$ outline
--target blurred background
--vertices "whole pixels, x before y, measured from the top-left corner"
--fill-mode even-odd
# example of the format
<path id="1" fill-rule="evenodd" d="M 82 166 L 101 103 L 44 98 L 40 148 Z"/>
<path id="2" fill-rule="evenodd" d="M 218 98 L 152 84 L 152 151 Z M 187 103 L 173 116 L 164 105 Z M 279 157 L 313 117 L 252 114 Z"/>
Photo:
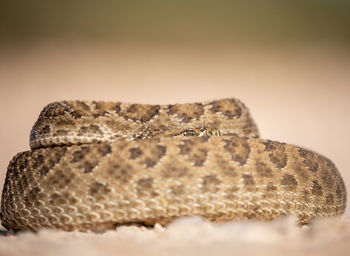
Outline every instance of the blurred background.
<path id="1" fill-rule="evenodd" d="M 350 143 L 350 2 L 345 0 L 265 0 L 210 1 L 206 0 L 91 1 L 67 0 L 27 1 L 12 0 L 0 3 L 0 172 L 1 188 L 8 163 L 17 152 L 27 150 L 30 130 L 43 107 L 53 101 L 71 99 L 104 100 L 149 103 L 180 103 L 228 97 L 237 97 L 247 104 L 259 126 L 262 137 L 294 144 L 317 151 L 333 160 L 340 170 L 349 189 L 350 183 L 349 147 Z"/>

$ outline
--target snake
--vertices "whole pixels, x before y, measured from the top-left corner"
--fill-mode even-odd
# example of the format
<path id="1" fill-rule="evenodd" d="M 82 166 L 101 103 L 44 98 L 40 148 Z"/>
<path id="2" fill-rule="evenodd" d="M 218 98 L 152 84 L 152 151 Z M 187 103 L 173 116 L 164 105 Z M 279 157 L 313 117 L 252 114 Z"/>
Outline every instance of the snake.
<path id="1" fill-rule="evenodd" d="M 30 133 L 30 150 L 16 154 L 8 166 L 2 194 L 0 218 L 3 226 L 8 230 L 15 231 L 26 230 L 37 231 L 44 228 L 72 231 L 94 232 L 114 229 L 121 225 L 140 225 L 151 226 L 157 224 L 166 225 L 178 217 L 199 216 L 211 222 L 244 221 L 269 221 L 288 215 L 295 215 L 299 225 L 309 224 L 314 218 L 343 215 L 346 205 L 346 190 L 342 177 L 332 161 L 316 152 L 286 143 L 260 138 L 257 126 L 248 109 L 240 100 L 233 98 L 190 103 L 161 105 L 96 101 L 58 101 L 47 105 L 41 112 Z"/>

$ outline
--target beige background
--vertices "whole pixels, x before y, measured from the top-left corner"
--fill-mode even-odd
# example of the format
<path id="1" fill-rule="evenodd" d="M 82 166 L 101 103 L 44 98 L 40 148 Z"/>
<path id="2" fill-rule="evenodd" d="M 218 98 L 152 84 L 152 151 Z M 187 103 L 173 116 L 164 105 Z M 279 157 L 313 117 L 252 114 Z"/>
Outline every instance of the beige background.
<path id="1" fill-rule="evenodd" d="M 42 41 L 31 45 L 13 47 L 5 46 L 0 51 L 0 115 L 1 119 L 0 134 L 0 181 L 2 185 L 8 162 L 17 152 L 27 150 L 30 130 L 43 106 L 53 101 L 68 99 L 87 99 L 150 103 L 173 103 L 199 101 L 227 97 L 237 97 L 246 103 L 259 126 L 262 137 L 294 144 L 318 151 L 333 160 L 340 170 L 346 182 L 347 187 L 350 187 L 350 165 L 349 161 L 350 127 L 350 52 L 334 45 L 309 45 L 279 48 L 265 47 L 230 46 L 161 45 L 72 42 Z"/>

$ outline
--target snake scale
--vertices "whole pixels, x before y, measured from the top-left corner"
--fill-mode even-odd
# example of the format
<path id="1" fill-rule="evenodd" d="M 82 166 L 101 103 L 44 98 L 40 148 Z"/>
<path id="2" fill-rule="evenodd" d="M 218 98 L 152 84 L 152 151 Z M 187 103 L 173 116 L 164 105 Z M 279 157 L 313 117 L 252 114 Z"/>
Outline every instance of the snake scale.
<path id="1" fill-rule="evenodd" d="M 196 103 L 164 105 L 131 104 L 116 102 L 84 101 L 65 101 L 51 103 L 43 109 L 31 132 L 30 139 L 31 150 L 17 154 L 9 164 L 3 189 L 0 215 L 3 226 L 9 230 L 38 230 L 42 228 L 50 228 L 64 230 L 97 231 L 109 229 L 124 224 L 165 225 L 177 217 L 198 215 L 212 221 L 245 220 L 271 220 L 286 215 L 296 215 L 300 224 L 307 224 L 314 218 L 320 216 L 334 216 L 343 214 L 346 206 L 346 191 L 344 183 L 336 167 L 329 159 L 314 152 L 292 145 L 259 138 L 257 127 L 244 104 L 237 99 L 229 98 Z"/>

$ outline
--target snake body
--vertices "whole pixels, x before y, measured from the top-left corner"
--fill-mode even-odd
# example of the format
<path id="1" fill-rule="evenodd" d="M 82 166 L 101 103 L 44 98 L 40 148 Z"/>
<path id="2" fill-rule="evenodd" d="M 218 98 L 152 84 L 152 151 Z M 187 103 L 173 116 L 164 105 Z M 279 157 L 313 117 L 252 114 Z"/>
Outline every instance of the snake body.
<path id="1" fill-rule="evenodd" d="M 198 215 L 212 221 L 242 220 L 246 219 L 271 220 L 286 215 L 295 214 L 302 225 L 319 216 L 334 216 L 343 214 L 346 206 L 346 190 L 342 179 L 336 167 L 329 159 L 314 152 L 292 145 L 259 138 L 257 127 L 244 104 L 236 99 L 222 99 L 220 100 L 185 104 L 163 105 L 129 104 L 117 102 L 65 101 L 52 103 L 44 108 L 32 129 L 30 139 L 31 150 L 17 154 L 9 164 L 3 190 L 0 215 L 3 226 L 11 230 L 38 230 L 42 228 L 88 231 L 104 230 L 123 224 L 138 223 L 151 226 L 156 223 L 166 224 L 177 217 Z"/>

